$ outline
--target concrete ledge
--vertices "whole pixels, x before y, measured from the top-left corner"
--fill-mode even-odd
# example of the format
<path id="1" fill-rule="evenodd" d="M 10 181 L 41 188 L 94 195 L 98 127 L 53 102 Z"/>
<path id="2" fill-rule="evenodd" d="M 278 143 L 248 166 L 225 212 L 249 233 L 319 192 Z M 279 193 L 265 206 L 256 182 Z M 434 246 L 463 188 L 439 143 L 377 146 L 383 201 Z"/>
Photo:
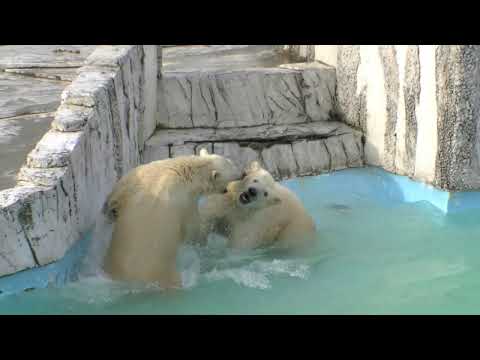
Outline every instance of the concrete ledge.
<path id="1" fill-rule="evenodd" d="M 145 123 L 145 102 L 148 94 L 150 105 L 156 94 L 148 93 L 157 89 L 153 86 L 147 89 L 144 76 L 149 73 L 146 68 L 144 45 L 126 45 L 121 46 L 99 46 L 86 60 L 87 65 L 78 70 L 79 75 L 62 93 L 62 102 L 55 116 L 52 129 L 46 133 L 27 158 L 17 177 L 17 186 L 0 192 L 0 276 L 51 263 L 62 258 L 77 240 L 93 225 L 106 197 L 117 180 L 126 172 L 139 163 L 144 138 L 150 136 L 155 126 L 155 108 L 150 109 L 150 124 Z M 150 51 L 150 57 L 154 57 L 156 66 L 157 51 Z"/>
<path id="2" fill-rule="evenodd" d="M 353 129 L 343 123 L 331 121 L 332 122 L 314 122 L 298 124 L 282 125 L 266 125 L 225 129 L 217 128 L 165 129 L 160 129 L 146 142 L 146 146 L 157 146 L 180 145 L 188 142 L 195 143 L 209 141 L 213 142 L 236 141 L 265 141 L 294 140 L 302 138 L 315 137 L 324 137 L 335 136 L 355 132 Z"/>
<path id="3" fill-rule="evenodd" d="M 201 147 L 206 147 L 211 151 L 217 154 L 223 155 L 233 160 L 238 166 L 243 167 L 253 160 L 257 160 L 264 164 L 276 179 L 281 179 L 296 176 L 312 175 L 345 168 L 363 166 L 363 146 L 361 133 L 340 122 L 330 121 L 321 121 L 300 124 L 278 125 L 268 125 L 226 129 L 203 128 L 185 129 L 172 129 L 158 130 L 145 144 L 143 162 L 147 163 L 151 161 L 184 155 L 189 155 L 197 153 Z"/>

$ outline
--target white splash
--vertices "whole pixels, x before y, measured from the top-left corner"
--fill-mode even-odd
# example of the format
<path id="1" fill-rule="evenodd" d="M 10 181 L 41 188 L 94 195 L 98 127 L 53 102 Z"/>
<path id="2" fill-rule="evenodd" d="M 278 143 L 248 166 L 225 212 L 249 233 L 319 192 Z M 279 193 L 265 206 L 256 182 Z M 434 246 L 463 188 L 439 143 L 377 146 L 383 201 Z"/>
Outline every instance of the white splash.
<path id="1" fill-rule="evenodd" d="M 284 260 L 275 259 L 271 261 L 254 261 L 247 265 L 242 267 L 219 270 L 216 268 L 205 274 L 206 281 L 216 281 L 229 279 L 240 285 L 247 287 L 260 289 L 264 290 L 272 287 L 271 278 L 275 276 L 284 275 L 295 278 L 306 279 L 309 274 L 309 268 L 307 264 Z"/>
<path id="2" fill-rule="evenodd" d="M 81 278 L 99 275 L 100 276 L 105 276 L 105 275 L 101 268 L 102 262 L 110 243 L 113 231 L 113 226 L 103 214 L 99 216 L 94 229 L 87 253 L 82 264 L 79 275 Z"/>

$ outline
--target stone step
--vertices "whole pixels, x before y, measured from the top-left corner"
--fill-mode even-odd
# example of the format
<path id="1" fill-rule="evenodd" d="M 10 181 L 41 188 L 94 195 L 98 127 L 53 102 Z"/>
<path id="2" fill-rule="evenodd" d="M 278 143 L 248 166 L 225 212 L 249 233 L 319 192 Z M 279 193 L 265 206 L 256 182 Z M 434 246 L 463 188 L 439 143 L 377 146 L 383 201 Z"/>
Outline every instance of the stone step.
<path id="1" fill-rule="evenodd" d="M 243 128 L 221 129 L 174 129 L 158 130 L 152 138 L 146 142 L 143 158 L 143 163 L 185 155 L 198 154 L 201 148 L 206 148 L 211 152 L 231 158 L 242 170 L 250 161 L 259 160 L 272 174 L 277 179 L 318 174 L 350 167 L 358 167 L 363 166 L 363 145 L 361 133 L 342 123 L 321 121 L 309 123 L 288 125 L 268 125 Z"/>
<path id="2" fill-rule="evenodd" d="M 275 125 L 264 125 L 247 127 L 225 128 L 200 128 L 178 129 L 158 129 L 154 134 L 145 144 L 145 152 L 149 151 L 151 147 L 167 146 L 172 145 L 182 145 L 186 143 L 217 142 L 240 141 L 246 142 L 251 141 L 258 141 L 256 142 L 269 141 L 294 140 L 303 138 L 314 137 L 325 138 L 331 136 L 336 136 L 357 131 L 343 123 L 335 121 L 319 121 L 299 124 Z"/>
<path id="3" fill-rule="evenodd" d="M 256 67 L 275 67 L 283 63 L 289 62 L 289 58 L 281 45 L 198 45 L 194 46 L 177 46 L 169 48 L 164 48 L 162 52 L 163 72 L 200 70 L 238 69 Z"/>
<path id="4" fill-rule="evenodd" d="M 282 52 L 275 46 L 225 46 L 217 48 L 209 47 L 195 47 L 173 48 L 164 53 L 164 72 L 159 84 L 157 130 L 145 144 L 142 162 L 147 163 L 151 161 L 198 153 L 201 147 L 230 158 L 241 168 L 253 160 L 259 160 L 278 179 L 296 176 L 311 175 L 350 167 L 363 166 L 363 149 L 362 134 L 343 123 L 335 121 L 336 117 L 335 96 L 336 80 L 335 68 L 317 62 L 307 63 L 289 63 Z"/>
<path id="5" fill-rule="evenodd" d="M 335 68 L 318 63 L 301 64 L 287 64 L 275 67 L 258 67 L 232 70 L 220 69 L 201 71 L 195 68 L 184 68 L 180 71 L 166 71 L 159 83 L 159 112 L 156 125 L 161 128 L 194 128 L 198 127 L 217 128 L 227 128 L 266 125 L 294 124 L 315 121 L 327 121 L 335 118 L 334 98 L 336 82 Z"/>

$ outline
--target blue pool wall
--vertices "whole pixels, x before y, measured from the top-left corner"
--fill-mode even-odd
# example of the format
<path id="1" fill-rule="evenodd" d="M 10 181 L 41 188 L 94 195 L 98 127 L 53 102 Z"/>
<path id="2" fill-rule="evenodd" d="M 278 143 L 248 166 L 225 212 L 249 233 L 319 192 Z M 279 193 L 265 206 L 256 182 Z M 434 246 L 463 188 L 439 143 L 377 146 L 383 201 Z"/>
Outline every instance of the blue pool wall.
<path id="1" fill-rule="evenodd" d="M 459 213 L 471 209 L 480 209 L 480 192 L 450 192 L 437 189 L 427 184 L 415 181 L 405 176 L 397 175 L 376 167 L 366 167 L 362 168 L 347 169 L 317 176 L 285 180 L 283 184 L 299 195 L 302 201 L 307 203 L 311 201 L 321 201 L 320 194 L 331 191 L 336 193 L 336 197 L 340 202 L 343 196 L 346 200 L 353 194 L 360 194 L 364 198 L 378 202 L 387 208 L 402 203 L 412 203 L 425 201 L 431 204 L 445 214 Z"/>
<path id="2" fill-rule="evenodd" d="M 9 295 L 36 288 L 57 287 L 64 286 L 67 282 L 76 280 L 78 277 L 78 271 L 82 261 L 88 249 L 91 239 L 92 231 L 87 233 L 69 249 L 62 259 L 44 266 L 28 269 L 8 276 L 0 277 L 0 296 Z"/>
<path id="3" fill-rule="evenodd" d="M 404 176 L 400 176 L 375 167 L 364 167 L 366 168 L 347 169 L 317 176 L 285 180 L 281 182 L 296 193 L 308 208 L 316 203 L 322 203 L 322 195 L 329 191 L 334 192 L 336 205 L 340 205 L 344 198 L 347 205 L 353 193 L 363 198 L 378 202 L 387 208 L 403 203 L 428 202 L 437 208 L 446 215 L 473 209 L 480 209 L 480 192 L 457 192 L 453 193 L 440 190 L 428 185 L 414 181 Z M 63 286 L 68 282 L 76 279 L 81 261 L 85 255 L 93 233 L 89 232 L 70 249 L 62 259 L 48 265 L 22 271 L 18 273 L 0 278 L 0 297 L 34 288 L 45 288 L 51 286 Z"/>

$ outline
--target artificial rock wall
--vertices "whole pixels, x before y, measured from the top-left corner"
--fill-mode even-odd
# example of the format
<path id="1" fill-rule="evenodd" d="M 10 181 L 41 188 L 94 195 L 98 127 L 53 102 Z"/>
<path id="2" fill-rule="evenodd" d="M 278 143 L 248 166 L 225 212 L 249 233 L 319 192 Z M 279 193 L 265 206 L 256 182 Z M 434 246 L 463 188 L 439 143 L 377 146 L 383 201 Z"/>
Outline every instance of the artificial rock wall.
<path id="1" fill-rule="evenodd" d="M 302 45 L 291 48 L 300 56 L 323 62 L 336 67 L 337 85 L 336 95 L 339 112 L 344 122 L 365 133 L 365 162 L 370 165 L 380 166 L 389 171 L 431 184 L 442 189 L 453 191 L 480 190 L 480 47 L 476 45 Z"/>
<path id="2" fill-rule="evenodd" d="M 229 157 L 241 168 L 253 160 L 259 160 L 277 179 L 316 174 L 352 167 L 363 166 L 363 152 L 362 133 L 336 120 L 335 87 L 335 68 L 315 63 L 298 63 L 269 68 L 250 68 L 241 70 L 181 71 L 165 72 L 159 84 L 159 114 L 156 133 L 146 142 L 143 157 L 143 163 L 167 158 L 198 153 L 200 148 L 205 147 L 211 152 Z"/>
<path id="3" fill-rule="evenodd" d="M 48 264 L 62 257 L 69 248 L 93 225 L 106 197 L 117 180 L 126 172 L 139 164 L 144 142 L 155 130 L 157 109 L 156 94 L 158 55 L 157 45 L 125 45 L 121 46 L 99 46 L 87 59 L 75 80 L 63 91 L 61 104 L 56 113 L 52 126 L 30 154 L 18 175 L 18 181 L 15 187 L 0 192 L 0 276 L 17 272 L 25 269 Z"/>

